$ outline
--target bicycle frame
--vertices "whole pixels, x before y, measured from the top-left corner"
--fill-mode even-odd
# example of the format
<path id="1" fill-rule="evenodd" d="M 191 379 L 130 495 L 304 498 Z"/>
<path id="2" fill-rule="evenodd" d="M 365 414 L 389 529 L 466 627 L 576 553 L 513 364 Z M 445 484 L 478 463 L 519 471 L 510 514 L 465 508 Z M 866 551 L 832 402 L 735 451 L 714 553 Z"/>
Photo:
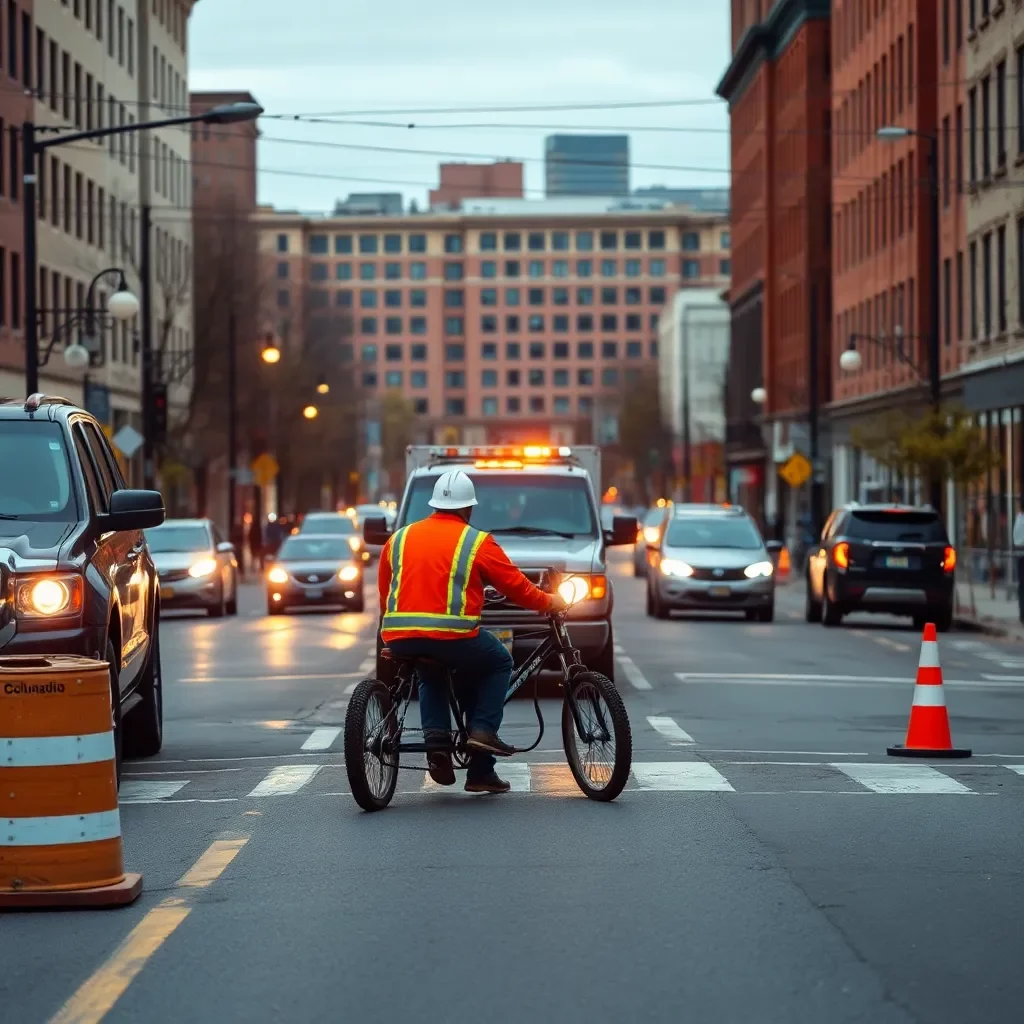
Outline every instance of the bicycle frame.
<path id="1" fill-rule="evenodd" d="M 563 678 L 567 684 L 576 675 L 587 670 L 580 660 L 579 651 L 572 645 L 563 616 L 551 617 L 549 634 L 520 666 L 513 671 L 505 698 L 506 705 L 552 655 L 557 655 L 562 668 Z M 588 732 L 582 724 L 577 704 L 567 686 L 564 698 L 569 705 L 577 731 L 582 738 L 589 739 Z M 465 728 L 462 718 L 462 711 L 457 702 L 454 690 L 450 686 L 450 704 L 457 726 L 456 732 L 459 739 L 465 741 Z M 428 748 L 425 742 L 407 743 L 400 740 L 397 746 L 397 753 L 426 753 Z M 411 678 L 397 678 L 392 696 L 397 704 L 404 702 L 403 690 L 411 683 Z M 602 728 L 607 730 L 607 725 L 602 721 Z M 450 685 L 451 677 L 450 671 L 447 675 Z"/>

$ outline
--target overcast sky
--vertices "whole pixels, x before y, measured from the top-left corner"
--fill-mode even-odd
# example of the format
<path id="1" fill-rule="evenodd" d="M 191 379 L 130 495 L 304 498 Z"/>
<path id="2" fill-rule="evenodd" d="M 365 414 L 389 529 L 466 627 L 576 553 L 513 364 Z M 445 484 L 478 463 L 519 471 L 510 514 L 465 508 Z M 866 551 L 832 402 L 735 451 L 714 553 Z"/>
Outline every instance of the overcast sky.
<path id="1" fill-rule="evenodd" d="M 190 23 L 190 88 L 250 91 L 268 112 L 261 125 L 259 201 L 309 211 L 326 210 L 353 191 L 399 191 L 423 204 L 442 160 L 506 158 L 525 160 L 527 196 L 543 196 L 543 138 L 552 131 L 630 131 L 633 188 L 656 184 L 720 187 L 728 186 L 728 117 L 713 91 L 729 58 L 729 4 L 724 0 L 528 0 L 504 6 L 489 0 L 323 0 L 245 0 L 243 17 L 238 0 L 198 0 Z M 590 110 L 465 113 L 483 107 L 650 103 L 662 101 L 689 101 L 672 106 Z M 285 118 L 294 115 L 330 115 L 334 121 L 384 121 L 383 125 L 296 122 Z M 383 152 L 356 146 L 420 150 L 428 153 Z M 412 113 L 438 107 L 464 111 L 456 114 Z"/>

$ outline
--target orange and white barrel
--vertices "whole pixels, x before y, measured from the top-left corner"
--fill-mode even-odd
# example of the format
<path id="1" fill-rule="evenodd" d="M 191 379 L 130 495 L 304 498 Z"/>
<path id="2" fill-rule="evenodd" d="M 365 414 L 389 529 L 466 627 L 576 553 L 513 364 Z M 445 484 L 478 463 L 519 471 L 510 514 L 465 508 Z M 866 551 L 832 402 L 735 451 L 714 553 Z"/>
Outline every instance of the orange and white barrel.
<path id="1" fill-rule="evenodd" d="M 91 904 L 126 902 L 141 890 L 141 877 L 127 900 L 118 797 L 109 669 L 105 662 L 73 656 L 17 657 L 0 657 L 0 906 L 14 906 L 33 894 L 109 893 L 110 899 L 88 899 Z"/>

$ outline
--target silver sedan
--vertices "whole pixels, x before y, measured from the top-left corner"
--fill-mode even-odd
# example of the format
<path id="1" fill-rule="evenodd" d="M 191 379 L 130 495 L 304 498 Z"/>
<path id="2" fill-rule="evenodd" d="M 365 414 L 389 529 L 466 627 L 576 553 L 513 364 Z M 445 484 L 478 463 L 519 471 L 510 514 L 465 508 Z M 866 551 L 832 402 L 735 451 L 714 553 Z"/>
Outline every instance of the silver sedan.
<path id="1" fill-rule="evenodd" d="M 168 519 L 161 525 L 145 531 L 146 539 L 158 576 L 161 609 L 205 609 L 211 617 L 237 614 L 238 564 L 233 545 L 225 540 L 214 523 L 208 519 Z"/>

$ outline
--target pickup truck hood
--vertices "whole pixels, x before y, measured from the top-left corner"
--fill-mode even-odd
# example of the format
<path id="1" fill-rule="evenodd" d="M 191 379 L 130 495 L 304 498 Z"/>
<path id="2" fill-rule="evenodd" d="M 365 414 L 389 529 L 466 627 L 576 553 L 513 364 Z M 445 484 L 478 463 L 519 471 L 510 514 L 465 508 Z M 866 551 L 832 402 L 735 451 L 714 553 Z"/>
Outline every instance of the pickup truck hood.
<path id="1" fill-rule="evenodd" d="M 570 539 L 537 535 L 493 534 L 494 538 L 514 564 L 521 569 L 540 569 L 551 568 L 562 571 L 575 572 L 603 571 L 600 540 L 597 536 L 579 537 Z"/>
<path id="2" fill-rule="evenodd" d="M 36 571 L 51 571 L 57 569 L 59 552 L 62 543 L 72 528 L 72 524 L 57 522 L 41 522 L 33 523 L 20 520 L 16 521 L 0 520 L 0 562 L 13 572 Z"/>

